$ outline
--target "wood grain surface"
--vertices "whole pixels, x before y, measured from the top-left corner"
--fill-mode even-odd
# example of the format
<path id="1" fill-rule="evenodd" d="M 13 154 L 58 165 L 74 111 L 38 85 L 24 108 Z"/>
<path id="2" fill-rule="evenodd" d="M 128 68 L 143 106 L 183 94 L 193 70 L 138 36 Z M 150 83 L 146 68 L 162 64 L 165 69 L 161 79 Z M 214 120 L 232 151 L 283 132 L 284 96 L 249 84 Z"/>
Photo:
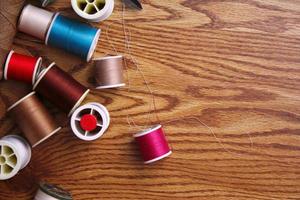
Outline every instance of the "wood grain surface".
<path id="1" fill-rule="evenodd" d="M 71 192 L 76 200 L 125 199 L 141 199 L 145 200 L 164 199 L 236 199 L 240 200 L 261 199 L 300 199 L 300 40 L 300 0 L 143 0 L 144 10 L 138 11 L 134 9 L 126 8 L 124 14 L 126 36 L 130 41 L 131 53 L 139 65 L 138 70 L 131 58 L 129 52 L 125 47 L 124 32 L 122 24 L 122 2 L 117 0 L 114 13 L 108 20 L 93 25 L 102 29 L 102 34 L 95 53 L 96 57 L 115 53 L 113 47 L 121 54 L 125 55 L 128 66 L 126 75 L 127 83 L 126 88 L 98 91 L 94 90 L 89 99 L 102 103 L 109 109 L 111 116 L 111 126 L 102 138 L 93 142 L 85 142 L 78 139 L 71 133 L 66 115 L 45 101 L 52 113 L 63 127 L 62 131 L 34 149 L 31 163 L 14 178 L 0 183 L 0 199 L 8 200 L 32 199 L 36 191 L 38 181 L 43 180 L 60 185 Z M 83 84 L 94 89 L 93 65 L 54 48 L 47 47 L 35 39 L 19 32 L 15 40 L 15 51 L 42 56 L 49 62 L 54 61 Z M 168 158 L 151 165 L 143 165 L 132 136 L 137 130 L 155 123 L 162 123 L 174 153 Z M 0 86 L 1 95 L 0 108 L 1 124 L 0 135 L 20 133 L 13 120 L 6 113 L 7 104 L 13 97 L 21 92 L 23 85 L 1 81 Z M 68 0 L 58 0 L 47 9 L 61 12 L 66 15 L 76 17 Z M 145 84 L 143 74 L 155 97 L 157 118 L 154 111 L 152 96 Z M 136 125 L 128 124 L 133 121 Z"/>

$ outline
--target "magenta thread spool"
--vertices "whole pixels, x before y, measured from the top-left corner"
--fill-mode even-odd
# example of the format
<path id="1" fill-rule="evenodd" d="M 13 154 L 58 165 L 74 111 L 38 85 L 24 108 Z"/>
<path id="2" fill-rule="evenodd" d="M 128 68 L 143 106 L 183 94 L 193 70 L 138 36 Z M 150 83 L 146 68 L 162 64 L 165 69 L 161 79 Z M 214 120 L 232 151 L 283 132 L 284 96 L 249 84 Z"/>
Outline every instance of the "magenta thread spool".
<path id="1" fill-rule="evenodd" d="M 169 146 L 164 133 L 161 125 L 157 125 L 134 135 L 133 136 L 138 144 L 144 161 L 144 164 L 149 164 L 155 162 L 164 158 L 170 155 L 172 152 Z"/>

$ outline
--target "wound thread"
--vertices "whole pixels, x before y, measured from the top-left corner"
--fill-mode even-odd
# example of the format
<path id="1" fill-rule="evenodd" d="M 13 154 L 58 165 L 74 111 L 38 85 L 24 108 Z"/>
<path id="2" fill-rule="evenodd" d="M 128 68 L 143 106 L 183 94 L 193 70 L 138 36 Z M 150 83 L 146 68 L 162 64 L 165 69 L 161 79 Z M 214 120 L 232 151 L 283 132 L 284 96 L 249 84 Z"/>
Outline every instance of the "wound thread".
<path id="1" fill-rule="evenodd" d="M 95 80 L 97 85 L 96 87 L 97 89 L 114 88 L 125 86 L 123 72 L 124 67 L 124 63 L 123 56 L 119 55 L 120 56 L 109 56 L 101 58 L 98 58 L 94 59 L 95 63 Z"/>
<path id="2" fill-rule="evenodd" d="M 13 52 L 15 51 L 10 51 L 7 58 L 4 68 L 4 78 L 7 80 L 13 80 L 20 81 L 34 85 L 32 84 L 34 84 L 37 77 L 37 73 L 38 73 L 41 67 L 42 59 L 41 57 L 34 57 L 20 54 Z"/>
<path id="3" fill-rule="evenodd" d="M 45 97 L 56 106 L 64 111 L 70 115 L 80 104 L 84 99 L 89 92 L 89 89 L 88 89 L 77 81 L 70 75 L 64 71 L 57 67 L 55 63 L 51 63 L 49 67 L 42 71 L 37 81 L 33 88 L 37 92 Z"/>
<path id="4" fill-rule="evenodd" d="M 32 92 L 27 95 L 8 108 L 8 111 L 12 114 L 23 133 L 30 143 L 32 147 L 34 147 L 41 143 L 57 132 L 61 129 L 56 123 L 53 118 L 48 111 L 35 95 L 35 92 Z"/>
<path id="5" fill-rule="evenodd" d="M 133 136 L 138 144 L 142 157 L 144 161 L 144 164 L 149 164 L 155 162 L 164 158 L 170 155 L 172 152 L 169 146 L 165 136 L 161 125 L 157 125 L 153 127 L 138 133 Z"/>

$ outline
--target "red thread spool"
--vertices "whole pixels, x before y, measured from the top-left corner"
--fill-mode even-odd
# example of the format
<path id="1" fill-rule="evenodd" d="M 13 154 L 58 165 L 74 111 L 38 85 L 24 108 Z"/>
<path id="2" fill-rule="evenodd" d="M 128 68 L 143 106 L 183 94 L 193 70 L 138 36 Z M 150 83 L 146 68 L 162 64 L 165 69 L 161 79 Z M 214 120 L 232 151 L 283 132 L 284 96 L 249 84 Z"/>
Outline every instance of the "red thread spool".
<path id="1" fill-rule="evenodd" d="M 37 77 L 37 73 L 39 72 L 41 66 L 42 58 L 40 57 L 36 58 L 36 57 L 29 56 L 16 53 L 14 51 L 10 51 L 10 52 L 6 60 L 5 66 L 4 69 L 4 78 L 7 80 L 13 80 L 22 81 L 27 83 L 34 84 Z"/>
<path id="2" fill-rule="evenodd" d="M 70 75 L 55 65 L 53 62 L 50 66 L 41 72 L 33 88 L 35 90 L 40 94 L 47 98 L 51 102 L 58 107 L 68 113 L 70 116 L 73 112 L 81 103 L 87 95 L 90 89 L 88 89 L 77 81 Z"/>
<path id="3" fill-rule="evenodd" d="M 162 159 L 170 155 L 172 152 L 169 146 L 163 131 L 161 125 L 157 125 L 153 127 L 141 132 L 136 134 L 133 136 L 137 142 L 139 146 L 145 165 L 146 164 L 152 163 Z"/>

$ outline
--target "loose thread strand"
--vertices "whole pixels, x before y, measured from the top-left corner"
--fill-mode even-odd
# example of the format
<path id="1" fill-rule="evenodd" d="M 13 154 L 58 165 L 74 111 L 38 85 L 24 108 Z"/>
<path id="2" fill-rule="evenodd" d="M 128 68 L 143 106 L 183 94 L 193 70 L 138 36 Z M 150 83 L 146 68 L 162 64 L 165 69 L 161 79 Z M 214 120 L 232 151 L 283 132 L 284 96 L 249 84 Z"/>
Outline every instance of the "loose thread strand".
<path id="1" fill-rule="evenodd" d="M 226 152 L 231 154 L 240 156 L 243 154 L 232 152 L 234 151 L 231 151 L 227 148 L 226 148 L 220 138 L 217 137 L 215 133 L 212 129 L 211 127 L 210 127 L 199 119 L 200 118 L 194 117 L 189 117 L 185 118 L 179 118 L 168 121 L 162 124 L 165 125 L 170 124 L 170 123 L 178 121 L 184 121 L 188 119 L 192 119 L 195 120 L 208 129 L 212 135 L 213 135 L 215 139 Z M 252 138 L 248 132 L 247 131 L 247 135 L 248 135 L 251 146 L 252 149 L 253 147 L 253 142 Z"/>

